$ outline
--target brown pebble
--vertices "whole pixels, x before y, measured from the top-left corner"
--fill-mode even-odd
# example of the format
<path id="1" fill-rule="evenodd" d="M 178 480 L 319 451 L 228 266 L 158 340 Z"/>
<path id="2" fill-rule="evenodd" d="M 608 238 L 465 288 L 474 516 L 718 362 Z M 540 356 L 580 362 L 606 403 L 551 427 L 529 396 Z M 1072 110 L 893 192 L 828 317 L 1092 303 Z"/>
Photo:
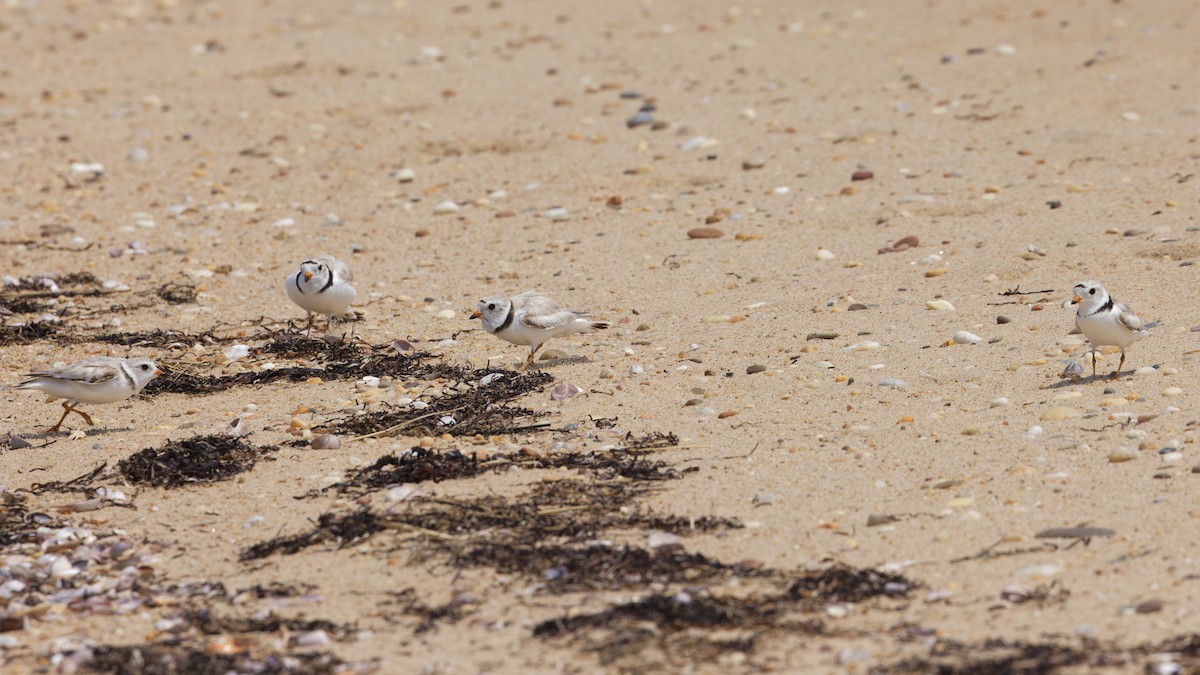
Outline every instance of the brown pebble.
<path id="1" fill-rule="evenodd" d="M 861 311 L 869 309 L 867 305 L 860 303 L 852 303 L 848 308 L 849 311 Z"/>
<path id="2" fill-rule="evenodd" d="M 750 366 L 746 369 L 747 374 L 754 374 L 766 371 L 767 367 L 764 365 L 759 364 L 755 364 Z"/>
<path id="3" fill-rule="evenodd" d="M 852 196 L 857 194 L 857 189 L 850 186 L 848 186 L 841 189 L 839 194 L 842 196 Z"/>
<path id="4" fill-rule="evenodd" d="M 649 325 L 645 323 L 640 323 L 635 329 L 635 330 L 640 332 L 642 331 L 646 331 L 650 330 L 650 326 Z"/>
<path id="5" fill-rule="evenodd" d="M 1012 321 L 1011 319 L 1003 315 L 999 315 L 996 319 L 996 324 L 1006 324 Z"/>
<path id="6" fill-rule="evenodd" d="M 430 230 L 424 228 L 420 228 L 414 233 L 417 238 L 421 238 L 429 236 L 431 234 Z"/>
<path id="7" fill-rule="evenodd" d="M 728 207 L 717 207 L 710 215 L 705 218 L 705 223 L 710 225 L 724 220 L 733 213 Z"/>
<path id="8" fill-rule="evenodd" d="M 718 414 L 718 419 L 724 419 L 738 415 L 738 411 L 728 410 Z"/>
<path id="9" fill-rule="evenodd" d="M 623 200 L 621 196 L 617 195 L 612 195 L 607 201 L 607 206 L 611 208 L 620 208 L 623 204 Z"/>
<path id="10" fill-rule="evenodd" d="M 495 218 L 508 218 L 515 217 L 516 213 L 508 209 L 503 211 L 499 211 L 495 213 Z"/>
<path id="11" fill-rule="evenodd" d="M 879 254 L 898 252 L 919 246 L 919 240 L 917 236 L 913 235 L 909 235 L 898 240 L 891 245 L 882 248 L 878 250 Z"/>
<path id="12" fill-rule="evenodd" d="M 871 179 L 874 177 L 874 173 L 871 171 L 856 171 L 852 173 L 851 178 L 852 181 L 862 181 Z"/>
<path id="13" fill-rule="evenodd" d="M 703 399 L 699 398 L 694 398 L 687 400 L 684 404 L 685 407 L 699 405 L 703 403 Z"/>
<path id="14" fill-rule="evenodd" d="M 1164 604 L 1162 600 L 1158 599 L 1152 599 L 1141 602 L 1134 607 L 1137 614 L 1143 614 L 1156 613 L 1162 611 Z"/>
<path id="15" fill-rule="evenodd" d="M 693 228 L 687 231 L 687 237 L 694 239 L 714 239 L 724 236 L 724 232 L 716 228 L 708 227 L 702 227 L 698 228 Z"/>

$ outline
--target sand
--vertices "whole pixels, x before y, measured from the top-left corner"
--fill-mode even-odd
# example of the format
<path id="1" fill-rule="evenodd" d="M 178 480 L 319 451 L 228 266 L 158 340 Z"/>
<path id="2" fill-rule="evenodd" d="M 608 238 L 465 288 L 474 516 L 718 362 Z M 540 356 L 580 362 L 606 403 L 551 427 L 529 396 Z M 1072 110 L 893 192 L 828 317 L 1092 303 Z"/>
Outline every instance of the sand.
<path id="1" fill-rule="evenodd" d="M 303 317 L 281 285 L 303 258 L 330 252 L 354 265 L 360 319 L 332 330 L 358 345 L 406 340 L 438 362 L 469 369 L 518 366 L 527 351 L 486 334 L 467 317 L 480 297 L 538 289 L 613 324 L 608 331 L 550 342 L 567 356 L 541 366 L 552 378 L 517 400 L 547 426 L 503 435 L 426 437 L 425 446 L 496 462 L 477 475 L 360 495 L 321 491 L 355 469 L 422 444 L 419 436 L 343 437 L 339 449 L 314 449 L 304 440 L 361 403 L 374 412 L 423 390 L 331 378 L 238 386 L 210 395 L 159 393 L 92 409 L 98 426 L 47 435 L 60 410 L 32 393 L 4 390 L 0 428 L 33 444 L 0 452 L 0 481 L 10 492 L 72 478 L 140 450 L 215 432 L 242 414 L 252 443 L 280 450 L 232 480 L 167 489 L 106 482 L 130 496 L 134 507 L 58 512 L 89 494 L 27 494 L 24 509 L 135 544 L 158 599 L 115 612 L 88 611 L 25 595 L 8 610 L 40 606 L 2 632 L 6 673 L 70 667 L 106 644 L 251 659 L 319 652 L 381 672 L 811 671 L 932 670 L 931 660 L 975 671 L 1011 672 L 1011 654 L 1036 654 L 1027 664 L 1141 668 L 1160 651 L 1196 668 L 1197 528 L 1194 506 L 1197 286 L 1190 262 L 1196 258 L 1197 14 L 1194 2 L 735 4 L 707 2 L 182 2 L 47 3 L 17 0 L 0 8 L 0 254 L 12 278 L 89 272 L 129 291 L 64 297 L 39 311 L 3 317 L 10 328 L 52 313 L 63 335 L 0 345 L 2 378 L 98 354 L 150 356 L 173 371 L 213 376 L 314 361 L 263 352 L 273 335 L 299 330 Z M 240 561 L 248 546 L 310 529 L 322 513 L 405 514 L 486 497 L 519 506 L 559 483 L 609 495 L 596 512 L 633 521 L 576 537 L 495 526 L 469 532 L 395 526 L 352 541 L 323 540 L 295 554 Z M 528 569 L 456 564 L 445 550 L 483 541 L 699 555 L 734 567 L 708 577 L 612 578 L 539 563 Z M 1157 327 L 1129 350 L 1125 371 L 1109 380 L 1119 355 L 1102 355 L 1100 378 L 1061 378 L 1064 358 L 1085 359 L 1086 343 L 1073 329 L 1072 286 L 1096 278 Z M 585 468 L 532 468 L 558 454 L 627 456 L 629 439 L 675 433 L 678 445 L 646 454 L 671 479 L 646 481 Z M 870 580 L 872 570 L 903 577 L 870 597 L 779 598 L 785 588 L 832 570 Z M 669 611 L 556 634 L 540 623 L 661 596 Z M 223 617 L 277 616 L 333 622 L 326 642 L 308 626 L 204 630 L 180 612 L 203 609 Z M 94 341 L 94 335 L 163 329 L 190 337 L 124 346 Z M 660 534 L 644 514 L 725 522 Z M 1112 531 L 1106 536 L 1044 540 L 1041 531 L 1084 525 Z M 237 591 L 275 582 L 301 590 L 295 598 L 257 597 Z M 4 545 L 6 555 L 35 560 L 43 536 Z M 414 604 L 458 609 L 432 622 L 404 610 Z M 247 359 L 223 365 L 222 351 L 238 341 L 252 348 Z M 179 283 L 187 301 L 172 305 L 154 291 Z M 552 402 L 554 383 L 578 385 L 581 395 Z M 228 592 L 181 592 L 179 586 L 219 581 Z M 720 238 L 689 238 L 699 226 L 720 229 Z M 562 574 L 589 587 L 555 591 Z M 979 336 L 979 344 L 953 344 L 959 330 Z M 910 235 L 917 247 L 879 252 Z M 0 291 L 3 306 L 27 288 Z"/>

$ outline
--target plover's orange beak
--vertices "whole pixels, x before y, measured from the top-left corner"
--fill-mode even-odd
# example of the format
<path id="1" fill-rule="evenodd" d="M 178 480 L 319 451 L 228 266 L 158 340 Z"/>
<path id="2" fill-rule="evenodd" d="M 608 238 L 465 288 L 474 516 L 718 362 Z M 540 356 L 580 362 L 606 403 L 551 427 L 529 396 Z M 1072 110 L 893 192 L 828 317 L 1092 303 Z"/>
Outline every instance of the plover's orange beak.
<path id="1" fill-rule="evenodd" d="M 1072 304 L 1077 304 L 1081 302 L 1082 298 L 1078 296 L 1075 296 L 1072 301 Z"/>
<path id="2" fill-rule="evenodd" d="M 313 276 L 314 275 L 310 272 L 306 271 L 304 273 L 305 279 L 306 281 L 310 281 Z"/>
<path id="3" fill-rule="evenodd" d="M 163 373 L 164 372 L 160 369 L 156 369 L 155 374 L 156 378 L 157 376 L 161 376 Z"/>
<path id="4" fill-rule="evenodd" d="M 470 319 L 476 319 L 480 317 L 481 316 L 481 312 L 477 310 L 470 315 Z"/>

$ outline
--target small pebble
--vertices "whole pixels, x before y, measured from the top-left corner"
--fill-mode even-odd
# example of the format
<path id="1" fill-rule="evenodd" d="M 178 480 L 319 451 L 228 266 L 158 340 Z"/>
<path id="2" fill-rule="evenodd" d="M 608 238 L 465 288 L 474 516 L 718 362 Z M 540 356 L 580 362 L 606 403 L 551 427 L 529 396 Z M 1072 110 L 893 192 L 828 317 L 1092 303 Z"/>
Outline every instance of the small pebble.
<path id="1" fill-rule="evenodd" d="M 1122 463 L 1136 459 L 1139 455 L 1139 450 L 1135 447 L 1130 447 L 1126 446 L 1115 449 L 1110 453 L 1109 458 L 1110 463 Z"/>
<path id="2" fill-rule="evenodd" d="M 877 386 L 890 388 L 903 389 L 907 387 L 907 384 L 904 380 L 895 378 L 887 378 L 880 380 Z"/>
<path id="3" fill-rule="evenodd" d="M 1082 413 L 1078 410 L 1074 408 L 1063 406 L 1053 406 L 1046 409 L 1041 416 L 1039 420 L 1046 421 L 1055 421 L 1082 417 Z"/>
<path id="4" fill-rule="evenodd" d="M 1006 324 L 1011 322 L 1011 319 L 1005 316 L 1001 315 L 996 317 L 996 323 L 1001 325 Z"/>
<path id="5" fill-rule="evenodd" d="M 702 227 L 698 228 L 693 228 L 687 231 L 687 236 L 692 239 L 714 239 L 724 236 L 724 232 L 716 228 L 708 227 Z"/>
<path id="6" fill-rule="evenodd" d="M 939 311 L 954 311 L 955 307 L 948 301 L 941 299 L 926 301 L 926 308 L 930 310 Z"/>
<path id="7" fill-rule="evenodd" d="M 1163 390 L 1162 395 L 1164 396 L 1171 397 L 1180 395 L 1184 392 L 1181 388 L 1177 387 L 1168 387 Z"/>
<path id="8" fill-rule="evenodd" d="M 860 170 L 852 173 L 851 176 L 851 180 L 855 182 L 860 181 L 870 180 L 874 177 L 874 173 L 872 171 Z"/>
<path id="9" fill-rule="evenodd" d="M 565 401 L 578 395 L 583 392 L 577 385 L 563 382 L 554 386 L 550 394 L 550 399 L 556 401 Z"/>
<path id="10" fill-rule="evenodd" d="M 756 157 L 754 158 L 750 158 L 743 161 L 742 166 L 743 170 L 751 170 L 760 169 L 765 166 L 765 160 L 761 158 Z"/>
<path id="11" fill-rule="evenodd" d="M 953 336 L 953 342 L 957 344 L 975 344 L 982 342 L 982 338 L 967 331 L 958 331 Z"/>
<path id="12" fill-rule="evenodd" d="M 746 372 L 748 374 L 754 374 L 763 372 L 767 370 L 767 366 L 759 364 L 755 364 L 747 367 Z"/>
<path id="13" fill-rule="evenodd" d="M 770 492 L 763 492 L 755 495 L 752 499 L 752 504 L 755 506 L 765 506 L 773 504 L 777 501 L 776 495 Z"/>
<path id="14" fill-rule="evenodd" d="M 626 119 L 627 128 L 632 129 L 642 125 L 648 125 L 654 122 L 653 116 L 648 111 L 639 111 L 638 113 Z"/>
<path id="15" fill-rule="evenodd" d="M 434 215 L 444 215 L 456 213 L 461 209 L 456 202 L 447 200 L 436 205 L 433 210 Z"/>
<path id="16" fill-rule="evenodd" d="M 651 549 L 681 547 L 682 544 L 679 536 L 668 532 L 657 531 L 649 534 L 646 540 L 646 546 Z"/>
<path id="17" fill-rule="evenodd" d="M 447 308 L 440 311 L 435 315 L 435 318 L 445 320 L 453 319 L 458 316 L 456 311 L 452 309 Z"/>
<path id="18" fill-rule="evenodd" d="M 543 216 L 553 221 L 559 222 L 568 220 L 570 217 L 569 213 L 565 208 L 556 206 L 549 209 L 543 214 Z"/>
<path id="19" fill-rule="evenodd" d="M 1135 606 L 1135 612 L 1139 614 L 1159 613 L 1164 607 L 1164 601 L 1157 599 L 1151 599 L 1142 602 Z"/>
<path id="20" fill-rule="evenodd" d="M 826 261 L 834 259 L 836 257 L 835 254 L 828 250 L 823 248 L 819 248 L 814 255 L 814 258 L 819 261 Z"/>
<path id="21" fill-rule="evenodd" d="M 851 345 L 842 349 L 842 352 L 846 353 L 877 350 L 883 348 L 880 343 L 872 341 L 862 341 Z"/>
<path id="22" fill-rule="evenodd" d="M 335 450 L 340 448 L 341 442 L 340 436 L 332 434 L 321 434 L 314 437 L 311 442 L 311 448 L 321 450 Z"/>

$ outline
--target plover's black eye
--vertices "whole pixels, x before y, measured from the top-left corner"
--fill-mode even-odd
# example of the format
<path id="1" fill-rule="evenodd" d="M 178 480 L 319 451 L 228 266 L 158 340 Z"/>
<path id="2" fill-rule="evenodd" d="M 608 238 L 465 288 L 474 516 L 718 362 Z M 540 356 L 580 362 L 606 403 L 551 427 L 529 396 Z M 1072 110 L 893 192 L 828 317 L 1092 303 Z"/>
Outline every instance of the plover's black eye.
<path id="1" fill-rule="evenodd" d="M 494 310 L 497 308 L 496 307 L 495 303 L 489 303 L 488 308 L 490 310 Z"/>
<path id="2" fill-rule="evenodd" d="M 140 366 L 143 371 L 148 371 L 149 369 L 149 365 L 147 364 L 143 364 Z"/>
<path id="3" fill-rule="evenodd" d="M 1096 292 L 1096 290 L 1097 289 L 1093 288 L 1089 290 L 1089 294 L 1093 296 Z"/>
<path id="4" fill-rule="evenodd" d="M 324 268 L 323 265 L 318 265 L 318 271 L 323 271 Z"/>

